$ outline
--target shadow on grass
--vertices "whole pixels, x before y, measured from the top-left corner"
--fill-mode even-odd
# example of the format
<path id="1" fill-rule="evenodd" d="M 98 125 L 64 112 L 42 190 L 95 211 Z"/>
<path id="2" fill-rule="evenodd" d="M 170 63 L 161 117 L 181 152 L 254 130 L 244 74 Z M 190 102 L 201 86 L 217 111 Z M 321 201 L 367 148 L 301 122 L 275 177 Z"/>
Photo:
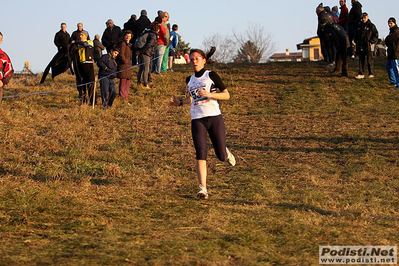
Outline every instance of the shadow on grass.
<path id="1" fill-rule="evenodd" d="M 319 214 L 325 216 L 330 216 L 339 217 L 352 215 L 353 216 L 362 217 L 367 216 L 365 217 L 370 217 L 374 219 L 392 221 L 399 221 L 399 217 L 386 216 L 380 215 L 375 215 L 367 213 L 363 213 L 350 211 L 334 211 L 326 210 L 303 204 L 283 203 L 278 203 L 280 204 L 275 204 L 269 205 L 270 207 L 275 208 L 281 208 L 285 209 L 296 210 L 311 211 Z"/>
<path id="2" fill-rule="evenodd" d="M 325 153 L 329 154 L 338 153 L 343 153 L 362 154 L 366 153 L 370 150 L 388 151 L 392 151 L 399 150 L 399 145 L 394 147 L 388 147 L 380 146 L 376 147 L 358 148 L 344 148 L 340 147 L 334 148 L 335 147 L 327 148 L 323 147 L 317 148 L 295 147 L 284 147 L 250 146 L 234 145 L 235 150 L 236 149 L 264 151 L 296 152 L 315 153 Z M 264 137 L 265 140 L 272 142 L 278 142 L 283 140 L 288 141 L 297 141 L 314 142 L 318 142 L 329 143 L 335 145 L 346 143 L 353 144 L 358 144 L 358 142 L 365 142 L 381 144 L 399 144 L 399 139 L 394 138 L 390 139 L 357 138 L 353 138 L 335 137 L 331 138 L 315 137 Z"/>

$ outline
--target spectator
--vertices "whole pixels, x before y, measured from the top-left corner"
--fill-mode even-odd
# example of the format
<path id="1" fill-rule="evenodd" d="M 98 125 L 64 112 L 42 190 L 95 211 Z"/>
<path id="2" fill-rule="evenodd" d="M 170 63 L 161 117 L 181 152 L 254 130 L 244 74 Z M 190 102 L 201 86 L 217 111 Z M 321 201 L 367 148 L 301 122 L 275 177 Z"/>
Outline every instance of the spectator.
<path id="1" fill-rule="evenodd" d="M 8 84 L 11 79 L 14 72 L 14 70 L 10 59 L 8 55 L 0 48 L 0 103 L 2 102 L 3 92 L 3 87 Z M 0 31 L 0 44 L 2 44 L 3 40 L 3 35 Z"/>
<path id="2" fill-rule="evenodd" d="M 326 31 L 329 36 L 329 38 L 333 44 L 333 45 L 337 52 L 336 53 L 336 61 L 335 59 L 336 64 L 334 70 L 331 72 L 341 71 L 341 77 L 348 77 L 348 69 L 347 54 L 347 50 L 349 46 L 349 42 L 348 38 L 344 29 L 341 25 L 337 23 L 332 23 L 334 24 L 327 23 L 326 27 Z"/>
<path id="3" fill-rule="evenodd" d="M 152 69 L 152 73 L 154 73 L 158 75 L 161 75 L 161 68 L 163 59 L 163 55 L 164 55 L 167 43 L 166 39 L 166 35 L 167 27 L 165 23 L 165 16 L 163 11 L 158 11 L 158 17 L 154 20 L 161 24 L 161 28 L 158 34 L 158 43 L 155 51 L 153 65 Z"/>
<path id="4" fill-rule="evenodd" d="M 82 31 L 79 36 L 80 40 L 72 41 L 76 46 L 75 55 L 74 53 L 75 58 L 74 62 L 78 63 L 75 69 L 77 70 L 75 74 L 76 76 L 77 87 L 79 94 L 81 104 L 86 104 L 89 98 L 90 104 L 94 103 L 94 84 L 95 78 L 94 74 L 93 57 L 93 41 L 87 39 L 85 34 Z"/>
<path id="5" fill-rule="evenodd" d="M 328 63 L 327 67 L 334 67 L 335 52 L 324 28 L 327 23 L 331 23 L 330 24 L 334 23 L 334 19 L 332 15 L 325 11 L 323 5 L 321 4 L 316 8 L 316 12 L 318 17 L 318 25 L 317 34 L 320 40 L 321 48 L 324 59 L 324 61 Z"/>
<path id="6" fill-rule="evenodd" d="M 147 16 L 147 12 L 146 10 L 142 10 L 139 19 L 136 21 L 134 31 L 134 37 L 137 39 L 142 33 L 151 23 Z"/>
<path id="7" fill-rule="evenodd" d="M 189 96 L 183 99 L 179 99 L 174 95 L 170 100 L 170 105 L 175 106 L 180 106 L 187 104 L 191 104 L 191 128 L 193 140 L 196 152 L 196 168 L 198 180 L 200 184 L 200 190 L 197 194 L 197 197 L 206 199 L 208 198 L 207 185 L 207 135 L 209 135 L 213 145 L 216 156 L 221 161 L 228 161 L 233 167 L 236 163 L 235 159 L 226 146 L 226 137 L 224 121 L 219 107 L 218 100 L 228 100 L 230 95 L 222 80 L 216 72 L 205 70 L 205 65 L 209 57 L 202 51 L 198 49 L 192 49 L 190 52 L 190 59 L 191 65 L 194 71 L 193 75 L 187 77 L 186 82 Z"/>
<path id="8" fill-rule="evenodd" d="M 102 43 L 105 47 L 107 51 L 107 53 L 110 53 L 111 49 L 114 45 L 116 45 L 122 41 L 123 40 L 123 36 L 122 31 L 120 27 L 115 25 L 112 19 L 108 19 L 106 23 L 106 28 L 103 33 L 101 41 Z"/>
<path id="9" fill-rule="evenodd" d="M 141 14 L 138 20 L 136 21 L 133 33 L 135 39 L 131 42 L 135 43 L 136 40 L 141 34 L 151 23 L 147 16 L 147 12 L 146 10 L 142 10 L 140 14 Z M 133 47 L 133 51 L 132 62 L 133 65 L 136 65 L 137 61 L 136 54 L 137 50 Z"/>
<path id="10" fill-rule="evenodd" d="M 94 61 L 96 62 L 98 61 L 101 56 L 102 58 L 102 52 L 105 48 L 103 44 L 102 44 L 100 40 L 100 37 L 97 33 L 93 42 L 94 48 L 94 53 L 93 58 L 94 56 Z"/>
<path id="11" fill-rule="evenodd" d="M 348 13 L 348 9 L 346 5 L 346 0 L 340 0 L 339 2 L 341 11 L 339 17 L 339 23 L 344 29 L 347 34 L 348 34 L 348 18 L 349 14 Z"/>
<path id="12" fill-rule="evenodd" d="M 340 13 L 339 13 L 337 5 L 336 7 L 335 5 L 332 9 L 332 14 L 334 17 L 335 22 L 338 23 L 339 19 L 339 17 Z"/>
<path id="13" fill-rule="evenodd" d="M 348 15 L 348 31 L 349 41 L 351 46 L 349 49 L 349 56 L 354 59 L 355 57 L 355 51 L 356 47 L 354 42 L 356 33 L 358 26 L 362 19 L 362 6 L 358 0 L 351 0 L 352 6 L 350 11 Z"/>
<path id="14" fill-rule="evenodd" d="M 169 21 L 169 17 L 170 19 L 168 12 L 164 11 L 165 17 L 164 19 L 166 27 L 165 37 L 166 41 L 166 46 L 165 51 L 162 62 L 161 68 L 161 72 L 166 72 L 168 69 L 168 63 L 170 47 L 171 39 L 171 27 Z"/>
<path id="15" fill-rule="evenodd" d="M 373 55 L 378 39 L 378 32 L 374 24 L 371 22 L 367 13 L 362 13 L 362 22 L 357 29 L 355 37 L 357 50 L 356 50 L 359 57 L 359 73 L 356 77 L 356 79 L 363 79 L 365 70 L 365 61 L 367 57 L 367 63 L 369 75 L 369 79 L 374 77 L 374 62 Z"/>
<path id="16" fill-rule="evenodd" d="M 138 61 L 140 66 L 137 75 L 137 83 L 140 87 L 142 80 L 144 88 L 149 88 L 148 84 L 150 75 L 151 75 L 150 70 L 150 63 L 155 51 L 157 44 L 158 35 L 161 26 L 158 22 L 154 22 L 151 26 L 151 30 L 148 30 L 148 35 L 145 43 L 143 47 L 137 48 L 136 55 L 138 55 Z"/>
<path id="17" fill-rule="evenodd" d="M 183 58 L 186 60 L 186 63 L 190 63 L 189 54 L 188 55 L 189 50 L 188 49 L 184 49 L 183 53 L 184 52 Z"/>
<path id="18" fill-rule="evenodd" d="M 130 19 L 125 23 L 124 24 L 123 31 L 127 31 L 128 30 L 132 31 L 133 36 L 132 40 L 135 36 L 134 37 L 135 32 L 134 32 L 136 21 L 137 21 L 137 17 L 134 13 L 133 15 L 131 15 Z"/>
<path id="19" fill-rule="evenodd" d="M 329 6 L 324 6 L 324 10 L 333 17 L 334 23 L 337 23 L 338 22 L 338 18 L 336 17 L 332 11 Z"/>
<path id="20" fill-rule="evenodd" d="M 60 31 L 58 31 L 55 35 L 54 39 L 54 43 L 59 51 L 65 49 L 63 50 L 67 49 L 67 47 L 71 42 L 71 38 L 68 32 L 66 31 L 67 27 L 66 23 L 63 23 L 62 22 Z"/>
<path id="21" fill-rule="evenodd" d="M 381 39 L 378 39 L 377 45 L 375 47 L 375 56 L 377 57 L 381 57 L 386 58 L 387 56 L 386 52 L 386 48 Z"/>
<path id="22" fill-rule="evenodd" d="M 115 46 L 111 48 L 111 52 L 102 56 L 97 63 L 99 70 L 98 76 L 101 90 L 101 97 L 104 109 L 111 107 L 116 97 L 116 90 L 114 80 L 116 77 L 117 68 L 117 64 L 115 60 L 119 53 L 119 47 Z"/>
<path id="23" fill-rule="evenodd" d="M 130 30 L 124 31 L 123 40 L 118 45 L 120 52 L 116 60 L 117 64 L 118 74 L 118 78 L 120 78 L 119 89 L 119 94 L 123 99 L 127 99 L 129 94 L 131 74 L 131 48 L 132 44 L 130 42 L 133 34 Z"/>
<path id="24" fill-rule="evenodd" d="M 389 84 L 395 85 L 394 89 L 399 89 L 399 29 L 396 23 L 396 19 L 392 17 L 388 20 L 389 29 L 389 35 L 385 38 L 385 43 L 387 46 L 387 62 L 386 67 L 390 80 Z"/>
<path id="25" fill-rule="evenodd" d="M 169 52 L 168 63 L 168 69 L 169 71 L 173 71 L 172 66 L 173 68 L 173 63 L 175 58 L 177 45 L 178 43 L 179 36 L 177 33 L 178 29 L 178 25 L 174 24 L 172 27 L 171 38 L 171 43 Z"/>
<path id="26" fill-rule="evenodd" d="M 83 29 L 83 25 L 82 23 L 78 23 L 77 26 L 77 30 L 73 32 L 71 37 L 71 41 L 79 41 L 80 39 L 80 33 L 84 33 L 86 37 L 87 40 L 91 40 L 90 39 L 89 33 L 85 30 Z"/>

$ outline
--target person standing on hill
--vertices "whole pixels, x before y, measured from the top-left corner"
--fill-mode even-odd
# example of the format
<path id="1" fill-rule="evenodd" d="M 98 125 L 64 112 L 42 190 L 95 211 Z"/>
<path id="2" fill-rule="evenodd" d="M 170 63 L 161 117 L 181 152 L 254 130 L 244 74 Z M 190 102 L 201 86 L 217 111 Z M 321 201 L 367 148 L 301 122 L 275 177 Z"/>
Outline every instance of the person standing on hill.
<path id="1" fill-rule="evenodd" d="M 102 52 L 105 48 L 103 44 L 102 44 L 100 40 L 100 37 L 97 33 L 93 42 L 94 48 L 94 53 L 93 58 L 94 56 L 94 61 L 97 62 L 100 57 L 101 59 L 102 53 Z"/>
<path id="2" fill-rule="evenodd" d="M 137 75 L 137 85 L 141 86 L 142 80 L 144 88 L 149 88 L 148 84 L 151 73 L 150 70 L 150 63 L 155 51 L 157 45 L 158 37 L 158 33 L 160 30 L 160 25 L 158 22 L 155 22 L 151 25 L 151 29 L 148 30 L 148 35 L 145 43 L 143 47 L 137 48 L 136 55 L 138 56 L 139 68 Z"/>
<path id="3" fill-rule="evenodd" d="M 135 43 L 136 39 L 140 37 L 142 33 L 151 23 L 147 16 L 147 11 L 142 9 L 140 14 L 141 14 L 139 18 L 136 22 L 134 26 L 133 34 L 135 39 L 131 42 Z M 136 65 L 137 61 L 136 55 L 137 50 L 134 48 L 132 52 L 133 53 L 132 60 L 132 64 L 135 65 Z"/>
<path id="4" fill-rule="evenodd" d="M 168 60 L 168 71 L 173 71 L 172 67 L 173 67 L 174 60 L 176 55 L 176 50 L 178 43 L 179 36 L 177 32 L 178 30 L 178 25 L 176 24 L 175 23 L 172 27 L 171 37 L 171 41 L 169 53 Z"/>
<path id="5" fill-rule="evenodd" d="M 80 39 L 80 33 L 84 33 L 86 37 L 87 40 L 91 40 L 90 39 L 89 33 L 85 30 L 83 29 L 83 25 L 82 23 L 78 23 L 77 26 L 77 30 L 76 30 L 72 33 L 71 40 L 72 41 L 79 41 Z"/>
<path id="6" fill-rule="evenodd" d="M 166 46 L 162 61 L 161 69 L 161 73 L 164 72 L 166 72 L 168 69 L 168 61 L 170 48 L 171 40 L 171 27 L 169 21 L 169 13 L 165 11 L 164 12 L 165 16 L 164 21 L 166 26 L 165 39 L 166 41 L 165 48 Z"/>
<path id="7" fill-rule="evenodd" d="M 336 23 L 327 23 L 325 29 L 333 45 L 336 50 L 336 64 L 334 70 L 331 72 L 341 71 L 341 77 L 348 77 L 348 67 L 347 54 L 347 50 L 349 46 L 349 42 L 348 38 L 344 29 L 340 24 Z"/>
<path id="8" fill-rule="evenodd" d="M 116 60 L 117 64 L 118 74 L 119 79 L 120 77 L 119 90 L 119 94 L 123 99 L 127 99 L 129 94 L 131 74 L 132 74 L 131 66 L 131 52 L 132 54 L 131 48 L 132 44 L 130 42 L 133 34 L 130 30 L 124 31 L 123 41 L 118 44 L 119 49 L 120 47 L 120 52 Z"/>
<path id="9" fill-rule="evenodd" d="M 76 77 L 77 87 L 79 94 L 80 99 L 82 104 L 88 103 L 88 99 L 90 100 L 90 104 L 92 104 L 94 100 L 94 84 L 95 78 L 93 62 L 93 41 L 87 39 L 85 34 L 82 31 L 80 34 L 80 40 L 72 41 L 72 43 L 76 45 L 74 57 L 75 57 L 74 64 L 76 61 Z"/>
<path id="10" fill-rule="evenodd" d="M 340 13 L 338 22 L 344 29 L 347 34 L 348 34 L 348 18 L 349 14 L 348 13 L 348 9 L 346 5 L 346 0 L 339 0 L 340 8 L 341 12 Z"/>
<path id="11" fill-rule="evenodd" d="M 157 75 L 161 75 L 161 70 L 163 58 L 165 51 L 167 43 L 166 36 L 167 26 L 165 23 L 165 15 L 163 11 L 158 11 L 158 17 L 154 18 L 156 19 L 154 20 L 161 24 L 161 28 L 158 34 L 158 42 L 154 56 L 154 59 L 152 69 L 152 73 L 154 73 Z"/>
<path id="12" fill-rule="evenodd" d="M 104 46 L 105 46 L 108 54 L 111 50 L 111 48 L 119 43 L 123 40 L 123 36 L 122 31 L 120 27 L 115 25 L 112 19 L 108 19 L 106 23 L 106 28 L 103 33 L 101 41 Z"/>
<path id="13" fill-rule="evenodd" d="M 354 42 L 356 33 L 359 23 L 361 23 L 362 17 L 362 7 L 361 3 L 356 0 L 351 0 L 352 6 L 348 15 L 348 33 L 349 41 L 351 46 L 349 49 L 349 56 L 354 59 L 355 57 L 355 49 Z"/>
<path id="14" fill-rule="evenodd" d="M 355 34 L 356 47 L 357 47 L 356 51 L 359 56 L 359 72 L 355 79 L 364 79 L 365 63 L 367 57 L 367 63 L 369 75 L 368 78 L 374 78 L 374 62 L 373 55 L 375 48 L 376 43 L 377 45 L 378 39 L 378 32 L 374 24 L 370 20 L 368 15 L 366 12 L 362 14 L 362 22 L 359 26 Z"/>
<path id="15" fill-rule="evenodd" d="M 14 72 L 14 70 L 10 59 L 6 53 L 0 48 L 0 103 L 2 102 L 3 92 L 3 87 L 9 83 Z M 3 35 L 0 31 L 0 44 L 2 44 L 3 40 Z"/>
<path id="16" fill-rule="evenodd" d="M 389 35 L 385 38 L 385 43 L 387 47 L 387 62 L 386 67 L 390 80 L 389 84 L 395 85 L 394 89 L 399 89 L 399 29 L 396 23 L 396 19 L 392 16 L 388 21 L 389 31 Z"/>
<path id="17" fill-rule="evenodd" d="M 54 43 L 58 50 L 59 51 L 67 49 L 67 47 L 71 42 L 71 38 L 68 32 L 66 31 L 67 27 L 66 23 L 63 23 L 62 22 L 60 31 L 58 31 L 55 35 L 54 39 Z"/>
<path id="18" fill-rule="evenodd" d="M 119 53 L 119 47 L 115 46 L 111 48 L 111 52 L 102 56 L 97 62 L 98 68 L 99 66 L 99 71 L 98 75 L 101 91 L 101 97 L 104 108 L 110 108 L 113 104 L 114 100 L 116 97 L 116 90 L 114 80 L 116 77 L 117 68 L 117 64 L 115 60 Z"/>
<path id="19" fill-rule="evenodd" d="M 200 185 L 200 190 L 197 194 L 197 197 L 206 199 L 208 198 L 207 183 L 207 166 L 206 162 L 207 156 L 207 133 L 211 139 L 217 158 L 222 161 L 228 161 L 233 167 L 236 163 L 234 156 L 226 147 L 226 137 L 224 121 L 219 107 L 218 100 L 228 100 L 230 95 L 226 87 L 217 73 L 213 71 L 205 70 L 205 65 L 211 54 L 214 50 L 206 55 L 202 50 L 196 49 L 190 51 L 190 63 L 194 71 L 192 76 L 187 77 L 186 82 L 188 88 L 189 96 L 183 99 L 179 99 L 174 95 L 170 100 L 170 105 L 175 106 L 181 106 L 187 104 L 191 104 L 191 125 L 192 135 L 196 152 L 196 167 L 197 175 Z"/>
<path id="20" fill-rule="evenodd" d="M 328 35 L 325 31 L 325 27 L 326 23 L 334 23 L 334 19 L 332 15 L 325 11 L 325 10 L 322 4 L 318 4 L 320 5 L 316 8 L 316 13 L 318 17 L 318 25 L 317 34 L 320 40 L 321 47 L 323 56 L 325 61 L 329 63 L 326 67 L 332 67 L 334 66 L 335 54 L 332 44 L 328 37 Z"/>

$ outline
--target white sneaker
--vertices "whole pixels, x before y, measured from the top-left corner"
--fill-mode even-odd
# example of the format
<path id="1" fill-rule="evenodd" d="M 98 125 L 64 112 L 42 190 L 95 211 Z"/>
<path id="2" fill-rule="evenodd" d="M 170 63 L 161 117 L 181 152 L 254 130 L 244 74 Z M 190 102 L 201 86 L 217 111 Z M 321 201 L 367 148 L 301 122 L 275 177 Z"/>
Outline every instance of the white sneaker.
<path id="1" fill-rule="evenodd" d="M 374 78 L 374 75 L 369 75 L 368 78 Z"/>
<path id="2" fill-rule="evenodd" d="M 228 148 L 226 148 L 227 156 L 228 156 L 227 159 L 229 163 L 233 166 L 235 166 L 236 162 L 234 155 L 230 152 Z"/>
<path id="3" fill-rule="evenodd" d="M 364 75 L 358 75 L 354 77 L 356 78 L 354 79 L 364 79 Z"/>
<path id="4" fill-rule="evenodd" d="M 204 188 L 201 184 L 200 186 L 200 190 L 197 194 L 198 199 L 199 198 L 208 199 L 208 193 L 206 189 L 207 188 Z"/>

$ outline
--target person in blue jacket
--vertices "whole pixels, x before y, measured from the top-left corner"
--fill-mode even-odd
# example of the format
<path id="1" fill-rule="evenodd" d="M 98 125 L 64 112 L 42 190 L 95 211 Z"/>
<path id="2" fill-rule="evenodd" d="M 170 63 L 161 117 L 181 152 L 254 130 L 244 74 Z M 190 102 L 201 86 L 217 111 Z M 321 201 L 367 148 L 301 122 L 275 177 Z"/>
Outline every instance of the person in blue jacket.
<path id="1" fill-rule="evenodd" d="M 177 33 L 178 29 L 178 25 L 176 24 L 175 23 L 172 27 L 171 36 L 171 41 L 169 53 L 168 62 L 168 71 L 173 71 L 173 69 L 172 68 L 175 57 L 176 50 L 178 42 L 179 36 Z"/>

